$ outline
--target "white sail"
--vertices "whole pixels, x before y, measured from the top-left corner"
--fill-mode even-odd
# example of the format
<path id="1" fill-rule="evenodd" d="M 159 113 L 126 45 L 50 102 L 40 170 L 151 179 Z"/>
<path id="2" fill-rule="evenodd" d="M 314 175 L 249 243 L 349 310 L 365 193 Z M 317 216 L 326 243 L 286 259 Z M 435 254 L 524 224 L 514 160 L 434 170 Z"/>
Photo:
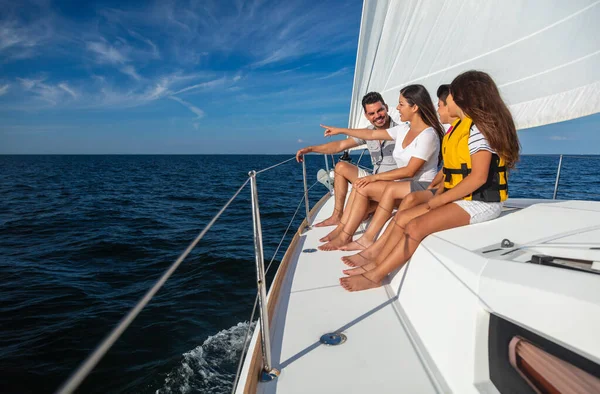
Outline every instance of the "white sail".
<path id="1" fill-rule="evenodd" d="M 349 123 L 350 127 L 362 127 L 366 124 L 360 102 L 363 95 L 370 91 L 379 91 L 390 106 L 396 106 L 400 88 L 410 84 L 423 84 L 434 97 L 439 84 L 449 83 L 463 71 L 475 69 L 487 72 L 494 78 L 511 110 L 519 129 L 559 122 L 600 112 L 600 30 L 597 25 L 600 18 L 600 1 L 582 0 L 561 1 L 551 0 L 364 0 Z"/>

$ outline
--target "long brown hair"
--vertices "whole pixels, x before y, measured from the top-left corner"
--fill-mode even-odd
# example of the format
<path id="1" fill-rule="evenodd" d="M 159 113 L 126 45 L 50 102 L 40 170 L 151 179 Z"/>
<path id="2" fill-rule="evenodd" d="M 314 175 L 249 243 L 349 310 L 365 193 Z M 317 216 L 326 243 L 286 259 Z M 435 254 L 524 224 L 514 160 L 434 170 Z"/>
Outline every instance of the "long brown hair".
<path id="1" fill-rule="evenodd" d="M 438 165 L 440 164 L 442 159 L 441 152 L 441 145 L 445 132 L 443 127 L 440 122 L 429 93 L 423 85 L 417 84 L 413 85 L 409 85 L 401 89 L 400 93 L 405 99 L 410 106 L 417 105 L 418 107 L 417 113 L 418 113 L 425 124 L 433 128 L 438 136 L 440 143 L 440 148 L 438 156 Z"/>
<path id="2" fill-rule="evenodd" d="M 456 105 L 470 118 L 487 140 L 490 146 L 505 161 L 507 168 L 514 168 L 519 158 L 520 146 L 514 121 L 508 108 L 502 99 L 495 83 L 487 73 L 473 70 L 458 75 L 452 82 L 450 86 L 450 92 Z"/>

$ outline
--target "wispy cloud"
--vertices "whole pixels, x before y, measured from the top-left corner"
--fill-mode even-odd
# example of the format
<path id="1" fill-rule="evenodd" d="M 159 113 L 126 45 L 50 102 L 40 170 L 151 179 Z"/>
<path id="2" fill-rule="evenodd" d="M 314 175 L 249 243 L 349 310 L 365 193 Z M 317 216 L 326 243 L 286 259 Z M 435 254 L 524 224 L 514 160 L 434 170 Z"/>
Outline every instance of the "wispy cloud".
<path id="1" fill-rule="evenodd" d="M 186 107 L 196 115 L 198 119 L 202 118 L 205 114 L 204 111 L 190 103 L 179 98 L 174 96 L 169 96 L 169 99 L 171 99 L 178 102 Z"/>
<path id="2" fill-rule="evenodd" d="M 202 89 L 208 89 L 218 87 L 224 85 L 226 81 L 225 77 L 217 79 L 216 79 L 209 81 L 196 84 L 186 87 L 175 92 L 174 94 L 178 94 L 191 91 L 193 90 Z"/>
<path id="3" fill-rule="evenodd" d="M 65 83 L 61 83 L 57 86 L 69 94 L 75 99 L 76 99 L 78 95 Z"/>
<path id="4" fill-rule="evenodd" d="M 128 33 L 133 37 L 143 42 L 148 45 L 151 49 L 152 51 L 153 57 L 157 59 L 161 57 L 160 52 L 157 46 L 154 42 L 138 33 L 132 30 L 128 30 Z"/>
<path id="5" fill-rule="evenodd" d="M 555 136 L 557 135 L 548 137 L 548 139 L 555 141 L 562 141 L 567 140 L 570 138 L 563 136 Z"/>
<path id="6" fill-rule="evenodd" d="M 129 76 L 138 81 L 139 81 L 142 79 L 141 77 L 137 72 L 134 66 L 128 65 L 123 67 L 119 70 L 123 73 Z"/>
<path id="7" fill-rule="evenodd" d="M 101 42 L 95 41 L 97 42 L 87 42 L 87 49 L 94 53 L 98 62 L 101 63 L 120 64 L 124 63 L 128 60 L 127 57 L 116 48 L 108 44 Z"/>
<path id="8" fill-rule="evenodd" d="M 320 80 L 324 80 L 328 79 L 341 75 L 346 74 L 350 69 L 349 67 L 345 67 L 341 69 L 331 73 L 319 78 L 316 79 Z"/>
<path id="9" fill-rule="evenodd" d="M 299 139 L 298 138 L 297 143 L 302 143 L 305 141 L 301 139 Z"/>
<path id="10" fill-rule="evenodd" d="M 7 93 L 9 89 L 10 85 L 9 84 L 5 84 L 5 85 L 0 86 L 0 96 L 1 96 Z"/>

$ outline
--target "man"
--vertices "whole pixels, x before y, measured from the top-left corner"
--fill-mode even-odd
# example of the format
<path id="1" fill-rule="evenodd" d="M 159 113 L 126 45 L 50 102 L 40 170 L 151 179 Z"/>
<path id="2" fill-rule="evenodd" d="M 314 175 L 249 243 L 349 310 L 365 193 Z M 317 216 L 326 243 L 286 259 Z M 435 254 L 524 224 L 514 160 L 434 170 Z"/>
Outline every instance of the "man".
<path id="1" fill-rule="evenodd" d="M 354 137 L 315 146 L 311 146 L 298 150 L 296 157 L 298 162 L 303 161 L 302 156 L 311 152 L 327 154 L 334 154 L 366 143 L 368 149 L 370 153 L 373 166 L 373 174 L 384 172 L 398 168 L 392 155 L 395 145 L 395 141 L 366 141 Z M 346 162 L 340 161 L 335 167 L 335 177 L 334 181 L 335 199 L 334 211 L 331 217 L 314 225 L 317 227 L 338 225 L 342 216 L 348 188 L 348 182 L 353 183 L 357 178 L 371 175 L 366 171 Z M 388 129 L 397 125 L 388 114 L 388 107 L 379 93 L 375 92 L 370 92 L 363 97 L 362 102 L 365 116 L 371 124 L 370 129 Z"/>

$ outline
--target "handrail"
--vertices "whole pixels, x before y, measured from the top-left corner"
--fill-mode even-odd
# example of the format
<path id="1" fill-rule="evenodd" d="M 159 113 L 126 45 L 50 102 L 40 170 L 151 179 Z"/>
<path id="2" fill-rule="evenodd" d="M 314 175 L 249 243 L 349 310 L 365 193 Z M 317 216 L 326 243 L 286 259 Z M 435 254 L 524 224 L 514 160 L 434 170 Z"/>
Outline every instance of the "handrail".
<path id="1" fill-rule="evenodd" d="M 72 393 L 82 382 L 132 322 L 189 254 L 222 214 L 239 194 L 249 181 L 248 178 L 236 192 L 213 218 L 205 227 L 196 238 L 161 277 L 155 284 L 130 311 L 101 343 L 95 350 L 58 390 L 56 394 L 61 394 Z"/>

